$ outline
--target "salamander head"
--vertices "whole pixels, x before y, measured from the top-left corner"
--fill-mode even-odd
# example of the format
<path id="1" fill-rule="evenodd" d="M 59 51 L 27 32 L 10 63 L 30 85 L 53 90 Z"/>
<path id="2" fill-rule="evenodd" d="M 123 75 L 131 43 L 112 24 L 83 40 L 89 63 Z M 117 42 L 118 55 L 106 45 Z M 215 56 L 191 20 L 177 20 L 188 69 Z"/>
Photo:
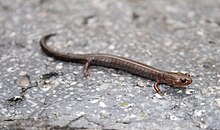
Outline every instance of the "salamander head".
<path id="1" fill-rule="evenodd" d="M 188 85 L 192 83 L 192 80 L 189 74 L 186 73 L 186 74 L 179 72 L 175 73 L 170 73 L 171 75 L 171 77 L 167 79 L 165 79 L 167 83 L 167 84 L 171 85 L 175 87 L 183 87 Z"/>

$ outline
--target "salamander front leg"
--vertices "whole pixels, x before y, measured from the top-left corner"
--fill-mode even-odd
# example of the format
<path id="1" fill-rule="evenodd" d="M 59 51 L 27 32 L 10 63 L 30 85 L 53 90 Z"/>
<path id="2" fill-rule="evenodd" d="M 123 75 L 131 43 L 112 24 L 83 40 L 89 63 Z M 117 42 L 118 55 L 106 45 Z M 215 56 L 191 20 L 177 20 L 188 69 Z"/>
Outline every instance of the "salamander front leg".
<path id="1" fill-rule="evenodd" d="M 84 77 L 85 77 L 89 76 L 89 72 L 88 71 L 91 61 L 92 60 L 89 60 L 85 63 L 83 71 Z"/>
<path id="2" fill-rule="evenodd" d="M 164 95 L 161 90 L 160 90 L 158 86 L 159 84 L 159 82 L 155 82 L 153 85 L 154 90 L 159 94 Z"/>

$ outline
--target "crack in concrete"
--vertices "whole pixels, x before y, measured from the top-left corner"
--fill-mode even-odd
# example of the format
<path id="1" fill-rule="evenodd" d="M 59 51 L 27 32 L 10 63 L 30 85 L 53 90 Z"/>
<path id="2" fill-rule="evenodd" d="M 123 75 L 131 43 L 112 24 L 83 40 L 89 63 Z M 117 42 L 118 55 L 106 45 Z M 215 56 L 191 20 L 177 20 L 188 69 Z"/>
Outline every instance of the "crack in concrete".
<path id="1" fill-rule="evenodd" d="M 14 96 L 11 98 L 5 100 L 6 105 L 8 102 L 9 104 L 10 105 L 14 105 L 24 100 L 25 98 L 25 92 L 30 89 L 34 87 L 37 87 L 38 86 L 38 82 L 36 81 L 34 85 L 31 84 L 31 85 L 25 88 L 22 87 L 20 92 L 18 96 Z"/>

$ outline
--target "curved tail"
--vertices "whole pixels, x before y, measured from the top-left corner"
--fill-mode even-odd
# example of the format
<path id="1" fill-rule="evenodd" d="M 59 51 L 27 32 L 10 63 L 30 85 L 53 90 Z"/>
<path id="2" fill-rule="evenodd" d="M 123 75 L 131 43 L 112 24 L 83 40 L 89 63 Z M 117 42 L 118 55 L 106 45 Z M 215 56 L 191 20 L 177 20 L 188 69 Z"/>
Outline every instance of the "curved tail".
<path id="1" fill-rule="evenodd" d="M 49 34 L 44 36 L 40 39 L 40 43 L 41 47 L 44 52 L 45 53 L 49 56 L 52 57 L 56 58 L 56 59 L 69 61 L 72 60 L 72 56 L 71 58 L 70 55 L 67 53 L 63 53 L 50 48 L 46 43 L 49 38 L 56 35 L 55 33 L 51 33 L 53 34 Z M 72 53 L 71 55 L 73 55 Z"/>

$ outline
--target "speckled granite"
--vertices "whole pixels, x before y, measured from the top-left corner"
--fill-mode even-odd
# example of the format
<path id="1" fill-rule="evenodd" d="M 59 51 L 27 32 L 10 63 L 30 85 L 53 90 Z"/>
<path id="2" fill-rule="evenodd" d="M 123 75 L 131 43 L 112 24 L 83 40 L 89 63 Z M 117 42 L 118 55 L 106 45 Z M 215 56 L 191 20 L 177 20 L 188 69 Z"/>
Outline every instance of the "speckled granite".
<path id="1" fill-rule="evenodd" d="M 71 129 L 75 128 L 102 129 L 191 129 L 210 129 L 214 130 L 220 128 L 220 21 L 220 1 L 214 0 L 154 0 L 61 0 L 33 0 L 29 1 L 21 0 L 0 0 L 0 99 L 0 129 Z M 140 61 L 164 70 L 189 72 L 194 82 L 186 89 L 171 88 L 165 84 L 160 86 L 165 95 L 161 97 L 151 89 L 152 81 L 117 70 L 100 67 L 90 67 L 90 77 L 84 78 L 82 72 L 83 65 L 79 64 L 60 61 L 50 58 L 43 53 L 39 45 L 39 39 L 44 35 L 49 33 L 59 33 L 56 37 L 50 38 L 49 45 L 61 51 L 79 53 L 89 53 L 94 52 L 114 54 Z"/>

